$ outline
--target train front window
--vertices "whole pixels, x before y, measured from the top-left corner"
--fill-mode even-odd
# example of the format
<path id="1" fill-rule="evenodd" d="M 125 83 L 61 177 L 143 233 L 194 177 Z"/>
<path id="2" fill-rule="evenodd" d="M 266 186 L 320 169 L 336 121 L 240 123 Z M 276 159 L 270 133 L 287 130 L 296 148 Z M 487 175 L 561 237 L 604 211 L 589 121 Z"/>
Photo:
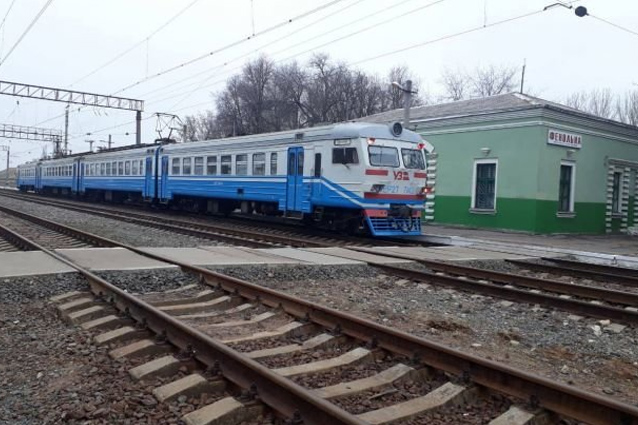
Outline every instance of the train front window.
<path id="1" fill-rule="evenodd" d="M 422 151 L 413 149 L 401 149 L 404 167 L 410 169 L 416 169 L 421 170 L 425 169 L 425 163 Z"/>
<path id="2" fill-rule="evenodd" d="M 370 164 L 374 166 L 393 167 L 399 167 L 399 156 L 397 148 L 392 147 L 380 146 L 370 146 L 368 147 L 370 162 Z"/>
<path id="3" fill-rule="evenodd" d="M 358 158 L 357 149 L 353 147 L 347 148 L 333 148 L 332 153 L 332 164 L 358 164 L 359 162 Z"/>

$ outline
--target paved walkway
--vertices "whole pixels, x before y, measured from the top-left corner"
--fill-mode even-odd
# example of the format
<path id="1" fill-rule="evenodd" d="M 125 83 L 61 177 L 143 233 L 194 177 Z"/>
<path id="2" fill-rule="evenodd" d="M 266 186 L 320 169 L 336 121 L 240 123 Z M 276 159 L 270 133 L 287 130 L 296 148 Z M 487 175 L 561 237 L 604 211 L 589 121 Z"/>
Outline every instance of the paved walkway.
<path id="1" fill-rule="evenodd" d="M 470 229 L 455 227 L 437 226 L 424 226 L 423 232 L 430 240 L 435 241 L 440 238 L 440 242 L 444 243 L 463 244 L 464 240 L 485 240 L 517 245 L 535 246 L 578 251 L 584 251 L 614 255 L 638 256 L 638 237 L 625 235 L 536 235 L 524 233 L 507 232 L 483 229 Z"/>

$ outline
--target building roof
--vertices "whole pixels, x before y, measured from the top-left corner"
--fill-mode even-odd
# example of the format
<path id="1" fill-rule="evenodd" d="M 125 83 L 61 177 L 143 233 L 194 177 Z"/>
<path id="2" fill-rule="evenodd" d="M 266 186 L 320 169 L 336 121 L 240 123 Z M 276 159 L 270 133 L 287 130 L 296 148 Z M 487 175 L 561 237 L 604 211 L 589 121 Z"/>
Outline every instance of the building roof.
<path id="1" fill-rule="evenodd" d="M 410 120 L 414 122 L 487 114 L 542 108 L 549 109 L 581 117 L 600 121 L 638 131 L 638 127 L 593 115 L 558 103 L 519 93 L 507 93 L 494 96 L 421 106 L 412 108 L 410 112 Z M 362 121 L 375 122 L 390 122 L 403 120 L 403 109 L 397 109 L 361 118 Z"/>

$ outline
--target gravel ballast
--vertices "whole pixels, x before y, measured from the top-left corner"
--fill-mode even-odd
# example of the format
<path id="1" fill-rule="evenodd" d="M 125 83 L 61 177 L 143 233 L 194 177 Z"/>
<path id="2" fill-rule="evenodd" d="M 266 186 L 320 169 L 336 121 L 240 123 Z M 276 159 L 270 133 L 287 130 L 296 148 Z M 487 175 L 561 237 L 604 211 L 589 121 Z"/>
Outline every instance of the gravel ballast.
<path id="1" fill-rule="evenodd" d="M 638 330 L 628 325 L 617 334 L 607 322 L 591 318 L 581 318 L 564 311 L 544 309 L 537 305 L 507 302 L 500 299 L 456 291 L 424 283 L 417 283 L 384 275 L 367 266 L 322 267 L 302 266 L 246 266 L 216 269 L 221 272 L 310 300 L 334 308 L 367 318 L 393 328 L 402 330 L 458 349 L 517 367 L 595 392 L 618 398 L 633 404 L 638 396 L 635 383 L 638 378 Z"/>

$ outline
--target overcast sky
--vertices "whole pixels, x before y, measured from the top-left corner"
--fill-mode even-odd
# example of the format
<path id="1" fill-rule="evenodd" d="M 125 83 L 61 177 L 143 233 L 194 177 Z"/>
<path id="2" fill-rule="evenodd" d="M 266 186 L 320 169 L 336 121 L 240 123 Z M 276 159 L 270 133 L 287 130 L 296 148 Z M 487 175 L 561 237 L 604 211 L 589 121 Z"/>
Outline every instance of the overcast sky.
<path id="1" fill-rule="evenodd" d="M 156 138 L 154 112 L 170 112 L 183 116 L 212 108 L 212 93 L 222 89 L 225 79 L 236 72 L 246 60 L 265 54 L 277 61 L 306 61 L 314 52 L 326 52 L 335 59 L 372 73 L 384 76 L 393 65 L 407 65 L 421 81 L 422 88 L 435 96 L 440 93 L 439 79 L 443 68 L 473 68 L 480 65 L 520 66 L 527 59 L 526 85 L 539 97 L 559 101 L 572 92 L 606 87 L 621 93 L 638 87 L 638 37 L 591 17 L 577 18 L 573 11 L 560 7 L 505 23 L 498 22 L 541 10 L 553 1 L 545 0 L 252 0 L 233 0 L 55 0 L 0 68 L 1 80 L 111 94 L 145 100 L 143 142 L 151 142 Z M 89 149 L 85 139 L 102 140 L 112 134 L 117 146 L 134 143 L 134 113 L 88 107 L 78 112 L 75 106 L 70 121 L 70 146 L 74 153 Z M 0 123 L 64 129 L 64 104 L 4 96 L 0 96 Z M 17 0 L 0 31 L 0 59 L 6 55 L 48 0 Z M 586 6 L 590 14 L 638 32 L 638 0 L 581 0 L 572 4 Z M 12 166 L 40 155 L 44 143 L 2 139 L 0 144 L 11 144 Z M 258 36 L 154 79 L 156 74 L 244 39 L 254 31 Z M 0 19 L 5 17 L 12 0 L 0 0 Z M 130 52 L 107 66 L 102 66 L 129 48 Z M 300 18 L 260 35 L 266 30 L 296 17 Z M 394 54 L 384 55 L 418 44 L 422 46 Z M 322 5 L 331 6 L 303 17 Z M 436 41 L 472 29 L 476 31 Z M 182 10 L 182 14 L 165 26 L 163 25 Z"/>

